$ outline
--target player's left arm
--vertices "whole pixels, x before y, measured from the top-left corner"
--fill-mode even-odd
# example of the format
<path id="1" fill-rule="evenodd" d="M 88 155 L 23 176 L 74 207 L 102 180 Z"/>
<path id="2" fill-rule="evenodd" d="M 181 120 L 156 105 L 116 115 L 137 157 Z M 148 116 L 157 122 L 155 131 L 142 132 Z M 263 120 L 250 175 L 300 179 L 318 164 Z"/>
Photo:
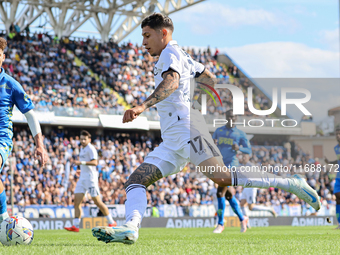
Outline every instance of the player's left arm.
<path id="1" fill-rule="evenodd" d="M 240 139 L 240 145 L 242 145 L 242 147 L 239 147 L 239 150 L 243 153 L 247 154 L 251 154 L 252 152 L 251 146 L 250 143 L 245 134 L 243 134 Z"/>
<path id="2" fill-rule="evenodd" d="M 40 163 L 44 166 L 48 160 L 48 155 L 46 151 L 43 143 L 43 139 L 40 125 L 34 111 L 34 106 L 31 100 L 25 92 L 19 83 L 12 83 L 12 89 L 13 93 L 12 95 L 12 99 L 14 103 L 18 108 L 25 116 L 30 129 L 35 141 L 36 148 L 34 153 L 35 159 L 40 159 Z"/>
<path id="3" fill-rule="evenodd" d="M 162 101 L 168 97 L 174 92 L 176 91 L 179 85 L 180 76 L 178 72 L 171 69 L 169 69 L 169 70 L 163 73 L 162 76 L 163 80 L 157 87 L 153 93 L 146 99 L 142 105 L 138 106 L 126 111 L 123 118 L 123 123 L 129 122 L 133 120 L 139 116 L 144 110 Z"/>
<path id="4" fill-rule="evenodd" d="M 31 132 L 34 138 L 35 143 L 36 147 L 34 153 L 35 159 L 40 159 L 40 163 L 41 163 L 43 167 L 47 162 L 48 160 L 48 155 L 46 151 L 43 143 L 43 139 L 40 125 L 38 120 L 33 109 L 24 114 L 26 118 Z"/>
<path id="5" fill-rule="evenodd" d="M 217 84 L 217 80 L 215 76 L 215 75 L 205 68 L 203 72 L 199 74 L 200 73 L 196 74 L 196 75 L 195 79 L 197 83 L 203 83 L 209 85 L 213 87 Z"/>
<path id="6" fill-rule="evenodd" d="M 198 85 L 201 84 L 203 84 L 211 86 L 213 88 L 216 86 L 214 85 L 218 83 L 217 82 L 216 76 L 203 66 L 201 63 L 194 61 L 194 65 L 196 70 L 195 81 Z M 194 104 L 194 108 L 199 109 L 200 109 L 200 105 L 202 93 L 199 93 L 199 95 L 197 99 L 195 100 Z"/>

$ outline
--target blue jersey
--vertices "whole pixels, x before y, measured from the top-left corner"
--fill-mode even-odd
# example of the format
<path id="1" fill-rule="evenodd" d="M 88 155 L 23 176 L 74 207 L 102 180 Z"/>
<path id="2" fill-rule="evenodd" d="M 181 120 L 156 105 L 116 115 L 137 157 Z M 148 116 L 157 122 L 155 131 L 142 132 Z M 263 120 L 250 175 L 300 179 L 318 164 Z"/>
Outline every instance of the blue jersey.
<path id="1" fill-rule="evenodd" d="M 216 129 L 213 135 L 213 139 L 217 139 L 217 145 L 223 157 L 224 164 L 227 166 L 238 166 L 239 164 L 238 158 L 236 156 L 236 151 L 232 149 L 232 144 L 237 144 L 239 147 L 239 149 L 242 153 L 251 154 L 251 146 L 246 136 L 245 132 L 242 131 L 236 128 L 238 127 L 228 128 L 225 126 Z"/>
<path id="2" fill-rule="evenodd" d="M 3 68 L 1 68 L 0 79 L 0 146 L 12 146 L 13 128 L 12 117 L 13 113 L 12 113 L 14 105 L 19 109 L 21 113 L 25 113 L 34 108 L 34 105 L 31 100 L 25 92 L 21 85 L 14 79 L 7 74 L 5 72 Z"/>
<path id="3" fill-rule="evenodd" d="M 335 146 L 334 149 L 335 152 L 337 157 L 338 163 L 337 163 L 340 167 L 340 148 L 339 144 Z M 339 171 L 339 172 L 337 172 L 336 178 L 339 179 L 340 179 L 340 174 L 340 170 L 338 167 L 337 171 Z"/>

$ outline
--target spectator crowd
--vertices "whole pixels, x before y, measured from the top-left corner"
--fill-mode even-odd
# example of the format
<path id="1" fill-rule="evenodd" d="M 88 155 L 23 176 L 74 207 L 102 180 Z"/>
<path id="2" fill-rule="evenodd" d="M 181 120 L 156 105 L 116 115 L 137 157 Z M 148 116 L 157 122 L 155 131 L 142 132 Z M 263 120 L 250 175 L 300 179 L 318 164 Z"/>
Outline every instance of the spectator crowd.
<path id="1" fill-rule="evenodd" d="M 35 205 L 72 205 L 74 197 L 73 193 L 79 176 L 78 166 L 73 164 L 74 160 L 78 160 L 80 148 L 79 135 L 70 136 L 60 130 L 44 137 L 44 144 L 47 148 L 50 160 L 45 167 L 41 167 L 33 158 L 34 145 L 32 136 L 23 128 L 14 127 L 13 150 L 12 155 L 13 159 L 12 164 L 14 171 L 14 204 Z M 145 156 L 161 141 L 157 138 L 152 139 L 144 134 L 137 133 L 123 136 L 115 133 L 108 134 L 94 137 L 92 143 L 98 151 L 99 159 L 97 169 L 99 173 L 99 187 L 105 203 L 110 204 L 123 204 L 126 198 L 123 186 L 131 173 L 142 163 Z M 212 204 L 216 191 L 214 183 L 196 171 L 189 163 L 181 173 L 160 180 L 148 188 L 147 196 L 149 205 L 173 204 L 183 206 L 206 204 Z M 253 154 L 249 161 L 256 165 L 268 165 L 277 166 L 282 165 L 319 164 L 318 159 L 314 159 L 302 151 L 299 146 L 295 145 L 293 158 L 285 146 L 268 145 L 264 146 L 253 145 Z M 334 204 L 332 193 L 334 185 L 334 175 L 322 171 L 306 174 L 310 185 L 317 190 L 326 204 Z M 271 205 L 305 204 L 294 195 L 278 189 L 271 188 L 258 191 L 257 203 Z M 7 161 L 2 172 L 2 177 L 8 197 L 10 197 L 10 161 Z M 237 187 L 236 197 L 240 198 L 242 187 Z M 91 201 L 87 197 L 85 202 Z"/>
<path id="2" fill-rule="evenodd" d="M 85 116 L 90 117 L 100 113 L 107 113 L 122 114 L 124 108 L 122 100 L 129 106 L 134 106 L 144 101 L 152 92 L 154 88 L 153 69 L 156 59 L 152 58 L 142 46 L 129 43 L 119 45 L 111 41 L 104 43 L 99 42 L 95 39 L 76 39 L 52 37 L 46 33 L 37 33 L 31 34 L 27 33 L 10 39 L 6 53 L 6 59 L 3 64 L 5 71 L 21 83 L 37 107 L 44 111 L 55 111 L 56 115 Z M 246 92 L 248 87 L 253 86 L 245 76 L 241 75 L 237 67 L 233 65 L 227 66 L 220 64 L 216 61 L 217 55 L 213 55 L 208 46 L 207 50 L 195 50 L 189 48 L 185 50 L 196 60 L 204 64 L 207 69 L 216 75 L 219 83 L 228 83 L 233 84 Z M 212 99 L 208 98 L 208 114 L 221 115 L 232 106 L 232 96 L 230 91 L 220 89 L 219 94 L 223 103 L 215 105 Z M 269 106 L 269 100 L 261 93 L 255 93 L 253 100 L 255 105 L 267 110 Z M 155 108 L 150 108 L 146 114 L 157 119 Z M 245 116 L 252 116 L 246 103 Z M 97 74 L 98 80 L 93 74 Z"/>

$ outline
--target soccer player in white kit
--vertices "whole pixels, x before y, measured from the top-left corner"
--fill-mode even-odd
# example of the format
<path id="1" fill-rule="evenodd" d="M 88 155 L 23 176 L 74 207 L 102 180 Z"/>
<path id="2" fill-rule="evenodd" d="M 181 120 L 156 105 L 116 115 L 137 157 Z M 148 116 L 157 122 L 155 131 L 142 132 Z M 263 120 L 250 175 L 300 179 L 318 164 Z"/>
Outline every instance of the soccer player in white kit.
<path id="1" fill-rule="evenodd" d="M 319 198 L 316 192 L 307 184 L 305 180 L 296 176 L 287 179 L 279 178 L 272 174 L 266 173 L 256 173 L 252 174 L 240 172 L 220 171 L 214 172 L 205 170 L 212 167 L 220 169 L 224 166 L 222 158 L 218 149 L 215 145 L 210 134 L 203 117 L 200 112 L 191 108 L 191 98 L 194 88 L 192 80 L 195 78 L 214 87 L 215 83 L 214 75 L 205 69 L 203 65 L 193 60 L 190 55 L 183 51 L 172 38 L 174 28 L 171 18 L 159 13 L 154 13 L 143 20 L 141 25 L 142 29 L 143 45 L 152 57 L 160 56 L 154 68 L 155 90 L 143 103 L 126 111 L 123 118 L 123 123 L 134 121 L 144 110 L 156 104 L 160 117 L 161 133 L 163 141 L 153 152 L 149 153 L 145 160 L 130 176 L 124 186 L 127 198 L 125 204 L 126 222 L 123 226 L 115 227 L 96 227 L 92 229 L 92 234 L 100 241 L 107 242 L 119 242 L 131 245 L 137 241 L 139 228 L 147 206 L 146 188 L 158 180 L 169 175 L 177 173 L 190 161 L 196 165 L 196 170 L 200 171 L 220 186 L 243 186 L 264 188 L 271 187 L 277 187 L 292 192 L 318 210 L 320 206 Z"/>
<path id="2" fill-rule="evenodd" d="M 80 138 L 81 148 L 79 156 L 80 161 L 75 161 L 74 163 L 80 166 L 80 176 L 75 189 L 74 194 L 74 201 L 75 217 L 73 220 L 73 226 L 63 228 L 66 230 L 74 232 L 79 232 L 79 228 L 82 212 L 81 204 L 84 197 L 87 192 L 91 195 L 92 199 L 106 218 L 110 227 L 113 227 L 117 225 L 110 214 L 108 208 L 102 201 L 100 194 L 98 183 L 98 173 L 96 167 L 98 164 L 98 154 L 96 149 L 91 143 L 91 135 L 87 130 L 82 130 L 80 134 Z"/>
<path id="3" fill-rule="evenodd" d="M 245 216 L 249 216 L 247 214 L 247 209 L 246 211 L 247 204 L 250 211 L 266 211 L 270 213 L 275 217 L 277 217 L 275 210 L 271 207 L 259 205 L 256 205 L 256 200 L 257 192 L 258 188 L 244 188 L 241 195 L 241 200 L 240 204 L 242 212 Z M 249 167 L 251 167 L 250 168 L 254 166 L 253 164 L 249 162 L 249 156 L 248 154 L 244 154 L 243 153 L 241 162 L 242 166 Z M 249 221 L 247 227 L 250 228 Z"/>

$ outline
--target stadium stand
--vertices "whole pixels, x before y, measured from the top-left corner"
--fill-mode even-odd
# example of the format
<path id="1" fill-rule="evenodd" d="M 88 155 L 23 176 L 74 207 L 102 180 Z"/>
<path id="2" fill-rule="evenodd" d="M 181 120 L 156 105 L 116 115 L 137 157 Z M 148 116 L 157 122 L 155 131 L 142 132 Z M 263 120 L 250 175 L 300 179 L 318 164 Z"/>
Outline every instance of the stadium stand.
<path id="1" fill-rule="evenodd" d="M 71 163 L 76 159 L 80 149 L 79 136 L 67 136 L 61 131 L 53 131 L 43 139 L 51 160 L 45 168 L 41 168 L 33 161 L 33 140 L 31 135 L 27 133 L 26 129 L 15 127 L 14 131 L 15 135 L 13 139 L 14 143 L 12 156 L 16 159 L 14 175 L 15 204 L 22 203 L 26 205 L 42 204 L 47 205 L 72 205 L 73 193 L 78 176 L 77 167 Z M 99 152 L 99 164 L 97 168 L 99 172 L 99 185 L 104 202 L 108 204 L 123 204 L 125 200 L 125 193 L 123 186 L 129 175 L 142 163 L 145 156 L 159 143 L 158 139 L 153 140 L 144 134 L 132 134 L 128 137 L 115 134 L 93 138 L 93 143 Z M 148 199 L 150 205 L 172 204 L 186 206 L 204 204 L 212 204 L 215 193 L 213 182 L 195 172 L 194 168 L 189 165 L 181 173 L 163 179 L 148 188 Z M 296 145 L 296 158 L 288 157 L 287 150 L 282 146 L 254 146 L 251 161 L 255 164 L 270 164 L 274 166 L 291 164 L 320 164 L 317 160 L 311 158 Z M 258 203 L 272 205 L 305 204 L 295 196 L 280 190 L 271 188 L 266 190 L 259 190 Z M 308 175 L 309 184 L 318 190 L 320 195 L 324 200 L 326 204 L 335 204 L 331 194 L 334 183 L 334 176 L 324 173 L 316 173 Z M 2 179 L 9 196 L 10 184 L 10 167 L 7 161 L 3 171 Z M 242 188 L 238 186 L 236 197 L 239 197 Z M 88 203 L 89 199 L 84 202 Z"/>
<path id="2" fill-rule="evenodd" d="M 6 53 L 7 57 L 3 67 L 9 74 L 22 83 L 24 88 L 40 110 L 56 111 L 57 115 L 69 116 L 80 115 L 90 117 L 92 112 L 85 109 L 95 109 L 102 113 L 122 114 L 125 102 L 131 107 L 144 101 L 153 90 L 154 83 L 152 74 L 154 61 L 142 47 L 129 43 L 117 46 L 114 42 L 101 43 L 92 38 L 86 40 L 63 38 L 59 40 L 48 35 L 35 33 L 31 36 L 22 34 L 19 41 L 12 39 Z M 230 83 L 238 86 L 245 92 L 250 85 L 247 79 L 239 79 L 236 66 L 226 66 L 218 64 L 214 57 L 208 53 L 210 49 L 206 51 L 187 49 L 188 53 L 195 59 L 203 63 L 211 72 L 215 73 L 220 83 Z M 230 92 L 223 90 L 220 94 L 223 105 L 215 106 L 213 100 L 209 98 L 207 105 L 209 114 L 221 115 L 232 106 L 232 97 Z M 268 109 L 268 100 L 258 92 L 254 96 L 256 104 L 264 109 Z M 152 108 L 153 114 L 147 114 L 157 119 L 156 109 Z M 245 112 L 246 117 L 253 115 L 246 107 Z M 76 62 L 76 57 L 82 61 L 79 67 Z M 99 76 L 99 81 L 92 76 L 92 72 Z M 125 98 L 124 104 L 119 98 Z M 102 83 L 107 84 L 105 88 Z"/>

